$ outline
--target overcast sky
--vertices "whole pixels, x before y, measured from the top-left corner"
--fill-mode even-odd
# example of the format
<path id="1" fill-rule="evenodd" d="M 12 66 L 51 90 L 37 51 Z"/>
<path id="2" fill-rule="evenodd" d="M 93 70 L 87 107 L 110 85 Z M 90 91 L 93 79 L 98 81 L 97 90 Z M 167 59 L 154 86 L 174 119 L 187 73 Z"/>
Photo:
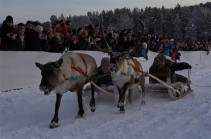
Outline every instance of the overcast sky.
<path id="1" fill-rule="evenodd" d="M 157 7 L 162 7 L 163 4 L 166 8 L 174 8 L 177 3 L 178 3 L 182 6 L 199 4 L 200 3 L 204 3 L 210 0 L 0 0 L 0 23 L 2 23 L 5 19 L 7 15 L 9 15 L 13 16 L 14 22 L 15 23 L 23 22 L 24 23 L 28 20 L 33 20 L 33 21 L 37 20 L 41 22 L 48 21 L 50 20 L 50 16 L 53 15 L 60 16 L 62 12 L 66 18 L 67 16 L 72 15 L 84 15 L 89 11 L 97 11 L 101 12 L 103 9 L 106 10 L 112 10 L 116 8 L 122 8 L 124 7 L 133 9 L 134 8 L 145 8 L 146 6 Z"/>

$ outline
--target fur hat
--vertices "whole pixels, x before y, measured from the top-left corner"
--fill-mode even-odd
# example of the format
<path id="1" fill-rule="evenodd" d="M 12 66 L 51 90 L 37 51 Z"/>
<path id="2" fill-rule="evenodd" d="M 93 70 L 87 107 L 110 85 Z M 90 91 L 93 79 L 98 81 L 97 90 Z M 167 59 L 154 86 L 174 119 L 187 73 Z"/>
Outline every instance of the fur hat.
<path id="1" fill-rule="evenodd" d="M 110 60 L 109 57 L 104 57 L 103 59 L 102 57 L 101 64 L 102 65 L 109 65 L 110 64 Z"/>
<path id="2" fill-rule="evenodd" d="M 29 20 L 26 22 L 26 26 L 29 24 L 33 24 L 33 22 Z"/>
<path id="3" fill-rule="evenodd" d="M 39 25 L 37 25 L 34 29 L 35 31 L 39 31 L 37 30 L 42 31 L 43 31 L 43 27 Z"/>
<path id="4" fill-rule="evenodd" d="M 25 30 L 25 27 L 23 26 L 18 26 L 18 30 Z"/>
<path id="5" fill-rule="evenodd" d="M 9 21 L 13 22 L 13 17 L 9 15 L 6 17 L 6 22 L 10 22 Z"/>
<path id="6" fill-rule="evenodd" d="M 144 41 L 144 43 L 142 43 L 142 48 L 147 49 L 147 45 Z"/>
<path id="7" fill-rule="evenodd" d="M 88 36 L 88 31 L 86 30 L 84 30 L 80 32 L 80 37 L 85 38 Z"/>

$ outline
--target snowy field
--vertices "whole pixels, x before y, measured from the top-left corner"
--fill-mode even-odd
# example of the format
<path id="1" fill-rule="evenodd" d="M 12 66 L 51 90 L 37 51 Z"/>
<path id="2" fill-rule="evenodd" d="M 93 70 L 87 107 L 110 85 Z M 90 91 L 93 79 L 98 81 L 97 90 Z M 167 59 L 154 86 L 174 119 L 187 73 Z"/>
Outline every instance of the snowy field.
<path id="1" fill-rule="evenodd" d="M 152 92 L 146 93 L 146 105 L 141 106 L 140 97 L 135 91 L 132 104 L 126 104 L 126 110 L 125 114 L 119 114 L 117 106 L 117 98 L 101 93 L 96 95 L 96 110 L 93 114 L 90 110 L 89 105 L 90 95 L 85 92 L 83 99 L 84 107 L 86 115 L 83 119 L 75 119 L 78 109 L 78 105 L 75 93 L 69 92 L 65 94 L 62 99 L 59 116 L 61 125 L 60 128 L 50 129 L 49 124 L 54 114 L 55 96 L 54 92 L 46 97 L 39 89 L 39 85 L 41 77 L 39 69 L 35 66 L 35 62 L 45 63 L 51 61 L 57 60 L 62 54 L 57 54 L 41 52 L 6 52 L 0 51 L 0 139 L 211 139 L 211 55 L 208 55 L 204 52 L 181 52 L 181 61 L 189 62 L 192 66 L 191 74 L 192 88 L 194 91 L 194 97 L 189 95 L 177 101 L 170 100 L 167 94 Z M 149 60 L 147 61 L 142 58 L 138 59 L 146 72 L 157 54 L 149 51 Z M 95 57 L 99 66 L 101 58 L 108 55 L 100 52 L 82 51 Z M 178 73 L 188 76 L 188 71 L 183 71 Z M 148 88 L 148 78 L 146 78 Z"/>

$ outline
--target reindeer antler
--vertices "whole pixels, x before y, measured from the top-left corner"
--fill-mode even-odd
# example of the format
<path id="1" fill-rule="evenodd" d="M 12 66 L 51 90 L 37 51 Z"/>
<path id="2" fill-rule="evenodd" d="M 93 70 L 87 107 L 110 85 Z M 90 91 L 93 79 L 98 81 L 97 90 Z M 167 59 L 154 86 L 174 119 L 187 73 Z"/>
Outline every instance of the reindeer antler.
<path id="1" fill-rule="evenodd" d="M 109 51 L 109 45 L 105 38 L 105 37 L 102 24 L 103 20 L 103 17 L 101 13 L 100 27 L 99 29 L 102 35 L 102 44 L 105 45 L 106 50 L 104 51 Z"/>
<path id="2" fill-rule="evenodd" d="M 120 53 L 114 52 L 109 50 L 109 45 L 105 38 L 104 32 L 103 30 L 102 23 L 103 19 L 101 14 L 100 30 L 102 35 L 102 41 L 103 41 L 102 43 L 106 46 L 106 50 L 99 50 L 105 53 L 107 53 L 111 56 L 117 57 L 126 55 L 127 53 L 127 55 L 135 51 L 139 44 L 141 40 L 144 33 L 145 28 L 144 23 L 144 22 L 139 19 L 138 20 L 138 21 L 141 25 L 142 31 L 141 29 L 141 33 L 138 38 L 137 41 L 133 47 L 127 51 L 122 52 Z"/>
<path id="3" fill-rule="evenodd" d="M 144 23 L 144 22 L 139 19 L 138 20 L 138 21 L 141 25 L 142 31 L 141 29 L 141 34 L 139 35 L 137 40 L 133 47 L 127 51 L 125 51 L 117 55 L 118 56 L 122 56 L 127 55 L 135 51 L 137 48 L 139 44 L 142 39 L 142 37 L 144 33 L 145 28 Z"/>

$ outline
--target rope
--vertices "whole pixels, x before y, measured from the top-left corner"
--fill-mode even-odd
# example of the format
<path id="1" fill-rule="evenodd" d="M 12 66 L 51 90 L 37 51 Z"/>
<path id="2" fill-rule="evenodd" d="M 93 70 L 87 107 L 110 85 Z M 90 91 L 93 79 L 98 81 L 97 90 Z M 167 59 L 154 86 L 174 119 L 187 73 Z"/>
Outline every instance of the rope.
<path id="1" fill-rule="evenodd" d="M 191 83 L 193 86 L 202 87 L 211 87 L 210 85 L 206 85 L 208 86 L 204 85 L 206 86 L 200 85 L 198 85 Z"/>
<path id="2" fill-rule="evenodd" d="M 205 85 L 206 86 L 200 85 L 192 84 L 194 83 L 190 82 L 191 69 L 188 69 L 188 82 L 194 86 L 201 87 L 211 87 L 210 85 L 206 85 L 208 86 Z"/>
<path id="3" fill-rule="evenodd" d="M 72 66 L 71 68 L 78 72 L 86 77 L 91 84 L 97 89 L 106 94 L 108 94 L 114 97 L 118 97 L 119 96 L 112 93 L 105 90 L 97 85 L 92 81 L 90 80 L 90 76 L 83 72 L 80 68 L 81 67 L 76 67 Z"/>

